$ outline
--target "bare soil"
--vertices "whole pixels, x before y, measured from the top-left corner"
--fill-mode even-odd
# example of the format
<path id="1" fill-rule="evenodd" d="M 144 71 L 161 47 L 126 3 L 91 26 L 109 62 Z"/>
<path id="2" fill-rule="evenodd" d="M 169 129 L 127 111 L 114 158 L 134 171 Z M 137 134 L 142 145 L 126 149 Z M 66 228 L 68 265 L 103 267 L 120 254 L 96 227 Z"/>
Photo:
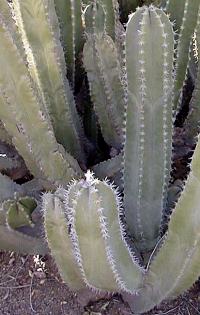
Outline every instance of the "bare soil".
<path id="1" fill-rule="evenodd" d="M 6 253 L 0 252 L 0 315 L 128 315 L 133 314 L 130 309 L 128 304 L 124 302 L 121 296 L 117 294 L 110 297 L 105 295 L 99 296 L 95 296 L 93 292 L 86 291 L 79 294 L 70 291 L 66 284 L 63 283 L 56 269 L 56 267 L 51 257 L 47 256 L 41 258 L 33 256 L 22 256 L 12 253 Z M 196 315 L 200 314 L 200 297 L 199 293 L 200 285 L 198 282 L 190 292 L 173 301 L 164 302 L 159 308 L 147 313 L 149 315 L 164 314 L 175 315 Z"/>

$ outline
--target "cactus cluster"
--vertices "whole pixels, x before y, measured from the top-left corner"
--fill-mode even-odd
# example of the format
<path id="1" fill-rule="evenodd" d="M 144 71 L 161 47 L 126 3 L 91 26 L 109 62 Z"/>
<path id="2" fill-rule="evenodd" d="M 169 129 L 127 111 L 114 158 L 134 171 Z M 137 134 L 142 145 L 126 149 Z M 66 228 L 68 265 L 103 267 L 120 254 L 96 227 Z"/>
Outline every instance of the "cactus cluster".
<path id="1" fill-rule="evenodd" d="M 152 308 L 166 298 L 173 298 L 190 288 L 200 274 L 198 266 L 200 258 L 199 210 L 200 142 L 196 146 L 191 164 L 191 170 L 179 200 L 169 188 L 172 165 L 174 122 L 183 104 L 189 78 L 193 81 L 194 88 L 184 126 L 188 131 L 188 138 L 195 144 L 199 130 L 200 72 L 198 53 L 200 42 L 200 0 L 174 0 L 161 1 L 95 0 L 91 1 L 67 0 L 16 0 L 10 1 L 0 0 L 0 140 L 4 148 L 16 147 L 19 157 L 13 160 L 2 148 L 0 159 L 0 249 L 34 253 L 45 253 L 51 251 L 62 277 L 73 290 L 80 290 L 86 286 L 96 291 L 115 292 L 123 293 L 135 313 L 139 314 Z M 25 163 L 30 180 L 20 185 L 9 176 L 9 171 Z M 36 207 L 43 213 L 42 228 L 37 231 L 33 217 Z"/>

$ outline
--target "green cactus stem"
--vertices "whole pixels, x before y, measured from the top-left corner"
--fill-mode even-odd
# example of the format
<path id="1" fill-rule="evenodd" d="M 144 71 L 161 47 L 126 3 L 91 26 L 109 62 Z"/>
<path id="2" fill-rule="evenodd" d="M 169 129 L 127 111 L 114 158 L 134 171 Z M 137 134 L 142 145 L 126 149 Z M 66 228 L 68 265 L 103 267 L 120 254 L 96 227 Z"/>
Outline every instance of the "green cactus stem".
<path id="1" fill-rule="evenodd" d="M 124 201 L 125 213 L 128 227 L 140 250 L 150 250 L 154 247 L 159 235 L 159 228 L 162 216 L 162 210 L 166 202 L 166 193 L 169 179 L 171 163 L 172 137 L 172 106 L 173 84 L 173 57 L 174 39 L 172 26 L 167 17 L 162 10 L 151 7 L 143 7 L 137 10 L 130 19 L 127 26 L 126 43 L 126 61 L 128 88 L 128 104 L 126 116 L 126 123 L 124 157 Z"/>
<path id="2" fill-rule="evenodd" d="M 66 69 L 64 55 L 60 40 L 60 34 L 59 25 L 55 9 L 53 0 L 49 1 L 23 1 L 15 0 L 13 3 L 13 9 L 20 34 L 21 34 L 29 65 L 30 72 L 34 80 L 40 91 L 46 110 L 49 114 L 52 125 L 58 142 L 63 145 L 68 152 L 78 159 L 84 160 L 78 132 L 82 133 L 82 129 L 76 109 L 73 95 L 66 77 Z M 40 32 L 37 31 L 39 27 Z"/>
<path id="3" fill-rule="evenodd" d="M 105 179 L 106 177 L 110 178 L 114 177 L 117 173 L 121 171 L 122 167 L 123 156 L 122 153 L 121 153 L 116 156 L 110 159 L 99 163 L 92 167 L 92 170 L 96 176 L 98 178 L 101 180 Z"/>
<path id="4" fill-rule="evenodd" d="M 106 25 L 105 23 L 106 28 L 106 32 L 115 42 L 116 36 L 116 27 L 118 22 L 119 16 L 119 5 L 117 0 L 100 0 L 100 2 L 102 5 L 105 11 L 106 15 Z"/>
<path id="5" fill-rule="evenodd" d="M 37 204 L 36 200 L 30 197 L 27 196 L 25 197 L 16 198 L 16 200 L 6 200 L 3 204 L 3 208 L 7 213 L 6 218 L 7 216 L 7 224 L 14 229 L 24 226 L 28 226 L 33 227 L 34 225 L 32 221 L 31 215 L 37 206 Z"/>
<path id="6" fill-rule="evenodd" d="M 62 191 L 60 188 L 55 194 L 48 193 L 43 195 L 43 205 L 45 220 L 45 227 L 47 240 L 52 253 L 54 257 L 59 270 L 64 280 L 68 284 L 71 289 L 75 290 L 79 290 L 85 286 L 81 276 L 81 273 L 76 263 L 69 234 L 70 226 L 67 222 L 64 209 Z"/>
<path id="7" fill-rule="evenodd" d="M 67 76 L 70 81 L 74 86 L 75 74 L 75 60 L 82 48 L 83 44 L 83 31 L 81 7 L 81 0 L 65 0 L 67 1 L 59 0 L 54 0 L 60 26 L 61 32 L 61 42 L 62 42 L 65 54 L 65 58 L 67 66 Z"/>
<path id="8" fill-rule="evenodd" d="M 175 21 L 175 28 L 178 32 L 178 40 L 176 56 L 176 73 L 175 88 L 175 92 L 174 109 L 179 110 L 181 104 L 182 98 L 182 88 L 185 81 L 187 77 L 186 75 L 186 71 L 188 67 L 188 59 L 190 52 L 190 47 L 194 30 L 196 26 L 199 8 L 200 5 L 199 0 L 192 0 L 194 1 L 186 0 L 181 1 L 171 0 L 167 0 L 166 10 L 170 16 L 171 21 Z"/>
<path id="9" fill-rule="evenodd" d="M 122 137 L 123 115 L 125 106 L 124 97 L 124 92 L 121 80 L 121 71 L 120 64 L 118 60 L 117 51 L 114 43 L 110 37 L 104 32 L 104 21 L 105 17 L 103 9 L 100 5 L 96 4 L 87 7 L 85 13 L 85 17 L 87 40 L 85 44 L 83 53 L 84 59 L 84 65 L 86 69 L 90 87 L 91 96 L 94 103 L 94 107 L 100 124 L 102 133 L 105 140 L 109 145 L 119 149 L 122 144 Z"/>
<path id="10" fill-rule="evenodd" d="M 39 238 L 35 238 L 14 230 L 6 226 L 0 224 L 0 250 L 13 251 L 18 252 L 24 254 L 40 254 L 42 255 L 47 254 L 48 250 L 43 240 Z"/>
<path id="11" fill-rule="evenodd" d="M 57 144 L 53 131 L 48 123 L 48 119 L 42 110 L 43 106 L 42 100 L 37 93 L 37 90 L 32 89 L 32 81 L 28 74 L 26 66 L 21 58 L 8 29 L 3 21 L 0 17 L 0 35 L 1 40 L 0 51 L 1 56 L 0 61 L 1 70 L 0 75 L 0 86 L 7 104 L 10 114 L 7 118 L 6 113 L 2 113 L 5 117 L 0 116 L 11 136 L 15 137 L 13 125 L 18 125 L 20 132 L 26 140 L 29 151 L 38 163 L 38 167 L 47 179 L 54 182 L 63 180 L 66 181 L 82 173 L 77 162 L 69 154 L 65 152 L 61 145 Z M 10 122 L 10 115 L 12 116 L 14 121 Z M 13 126 L 8 129 L 10 123 Z M 27 104 L 29 105 L 27 109 Z"/>
<path id="12" fill-rule="evenodd" d="M 22 133 L 20 128 L 20 124 L 17 124 L 13 123 L 14 119 L 13 115 L 9 108 L 8 101 L 3 96 L 0 91 L 0 116 L 1 118 L 4 123 L 5 128 L 11 137 L 12 141 L 12 143 L 20 154 L 24 158 L 26 165 L 32 174 L 37 177 L 42 177 L 42 175 L 38 167 L 37 163 L 33 157 L 30 151 L 27 143 L 27 139 L 24 133 Z"/>
<path id="13" fill-rule="evenodd" d="M 70 251 L 71 245 L 68 240 L 70 234 L 70 236 L 73 247 L 73 253 L 82 278 L 85 284 L 89 287 L 95 290 L 113 291 L 124 290 L 128 292 L 136 292 L 140 286 L 144 272 L 132 254 L 125 240 L 125 232 L 122 224 L 119 220 L 121 212 L 120 197 L 114 187 L 105 181 L 101 182 L 93 177 L 91 173 L 87 172 L 85 180 L 75 181 L 70 185 L 67 191 L 60 189 L 54 195 L 50 194 L 44 195 L 45 220 L 46 232 L 49 245 L 61 272 L 67 278 L 72 266 L 75 268 L 74 264 L 69 263 L 67 272 L 67 259 L 72 256 L 62 255 L 65 246 L 67 251 Z M 61 242 L 58 232 L 59 228 L 62 232 L 62 239 L 67 237 L 67 241 Z M 68 222 L 68 230 L 66 227 L 66 219 L 64 216 L 63 203 L 65 208 L 65 212 Z M 52 225 L 55 229 L 55 233 L 52 232 Z M 52 224 L 49 224 L 49 220 L 52 220 Z M 78 274 L 76 281 L 80 278 Z M 58 195 L 61 196 L 59 202 Z M 71 274 L 74 275 L 73 269 Z"/>
<path id="14" fill-rule="evenodd" d="M 198 134 L 199 133 L 200 119 L 200 111 L 199 104 L 200 92 L 199 88 L 200 84 L 200 66 L 199 61 L 196 65 L 197 69 L 195 81 L 195 86 L 189 106 L 190 111 L 189 112 L 188 116 L 184 124 L 184 128 L 186 129 L 187 136 L 187 140 L 189 143 L 194 145 L 196 143 Z M 200 47 L 200 8 L 199 10 L 198 19 L 197 23 L 196 34 L 195 44 L 196 46 L 196 50 L 199 51 Z"/>
<path id="15" fill-rule="evenodd" d="M 200 185 L 199 181 L 200 179 L 200 141 L 196 148 L 191 166 L 192 170 L 186 183 L 184 191 L 181 196 L 172 215 L 168 228 L 168 231 L 165 237 L 163 246 L 150 264 L 144 283 L 144 287 L 140 292 L 138 296 L 132 297 L 132 301 L 129 299 L 133 311 L 137 314 L 143 313 L 160 304 L 162 300 L 176 297 L 192 286 L 192 285 L 200 275 L 199 267 L 200 253 L 200 236 L 199 229 L 200 219 L 199 215 L 200 207 L 199 197 Z"/>

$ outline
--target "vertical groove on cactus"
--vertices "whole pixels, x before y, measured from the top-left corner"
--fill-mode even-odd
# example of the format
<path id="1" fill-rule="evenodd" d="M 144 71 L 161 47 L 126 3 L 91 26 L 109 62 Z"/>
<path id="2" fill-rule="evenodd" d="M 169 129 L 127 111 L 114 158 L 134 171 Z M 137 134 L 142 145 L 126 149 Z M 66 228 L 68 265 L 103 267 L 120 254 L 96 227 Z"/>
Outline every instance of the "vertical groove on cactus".
<path id="1" fill-rule="evenodd" d="M 72 92 L 71 91 L 66 77 L 64 56 L 60 41 L 60 32 L 57 17 L 55 12 L 53 0 L 41 2 L 42 1 L 22 1 L 14 0 L 13 5 L 15 16 L 24 44 L 25 49 L 30 57 L 31 54 L 31 60 L 28 60 L 30 65 L 35 63 L 37 73 L 34 77 L 36 77 L 40 90 L 50 115 L 52 123 L 54 128 L 57 141 L 63 145 L 69 153 L 80 159 L 82 151 L 79 138 L 78 131 L 81 130 L 80 123 L 76 110 Z M 40 28 L 40 32 L 38 32 L 38 27 Z M 72 119 L 74 119 L 74 123 L 72 123 Z"/>
<path id="2" fill-rule="evenodd" d="M 115 42 L 116 36 L 116 23 L 118 23 L 119 15 L 119 6 L 117 0 L 101 0 L 101 2 L 105 10 L 106 16 L 106 32 Z"/>
<path id="3" fill-rule="evenodd" d="M 84 54 L 84 64 L 87 71 L 91 93 L 94 103 L 95 110 L 97 114 L 102 130 L 103 137 L 108 144 L 117 148 L 121 148 L 122 136 L 123 112 L 125 107 L 124 100 L 124 93 L 121 80 L 121 71 L 119 62 L 117 56 L 117 52 L 114 44 L 111 38 L 104 33 L 103 21 L 104 17 L 101 6 L 91 5 L 86 9 L 85 16 L 87 37 L 87 41 L 84 47 L 83 56 Z M 92 26 L 88 23 L 88 18 L 94 21 L 89 21 L 92 25 Z M 91 11 L 93 15 L 91 19 Z M 99 25 L 97 24 L 97 20 L 99 21 Z M 102 21 L 100 19 L 102 15 Z"/>
<path id="4" fill-rule="evenodd" d="M 54 257 L 59 270 L 64 280 L 68 284 L 70 288 L 74 290 L 78 290 L 84 287 L 84 284 L 81 278 L 81 273 L 76 263 L 69 234 L 70 226 L 66 219 L 65 214 L 64 207 L 62 199 L 64 197 L 64 193 L 62 189 L 58 189 L 54 194 L 48 193 L 43 195 L 43 206 L 45 221 L 45 228 L 47 240 L 52 254 Z"/>
<path id="5" fill-rule="evenodd" d="M 126 43 L 126 58 L 128 89 L 128 100 L 126 130 L 126 137 L 124 153 L 124 194 L 125 212 L 129 228 L 135 239 L 140 249 L 153 249 L 159 234 L 158 228 L 160 224 L 162 215 L 162 211 L 166 197 L 166 190 L 170 171 L 172 139 L 172 101 L 173 79 L 173 49 L 174 43 L 172 26 L 169 21 L 165 18 L 165 14 L 160 10 L 151 6 L 139 8 L 129 21 L 127 28 Z"/>
<path id="6" fill-rule="evenodd" d="M 40 170 L 44 173 L 46 177 L 52 181 L 67 181 L 81 173 L 80 168 L 77 163 L 69 154 L 65 153 L 63 148 L 57 144 L 54 134 L 49 125 L 44 114 L 41 109 L 42 105 L 42 101 L 36 93 L 31 87 L 31 80 L 28 74 L 26 66 L 23 62 L 8 30 L 2 20 L 0 18 L 0 27 L 1 41 L 0 52 L 1 56 L 0 63 L 1 68 L 0 77 L 0 83 L 1 89 L 6 97 L 8 107 L 14 120 L 12 123 L 21 126 L 21 131 L 19 132 L 26 134 L 29 149 L 37 162 Z M 11 136 L 15 136 L 13 129 Z M 38 141 L 39 138 L 42 141 Z"/>
<path id="7" fill-rule="evenodd" d="M 82 46 L 83 40 L 82 35 L 81 4 L 81 0 L 68 0 L 64 1 L 60 0 L 54 0 L 56 10 L 58 17 L 61 30 L 61 41 L 63 44 L 65 54 L 65 58 L 67 66 L 67 72 L 68 78 L 71 82 L 73 86 L 75 77 L 75 58 L 79 53 Z"/>
<path id="8" fill-rule="evenodd" d="M 184 12 L 185 4 L 187 0 L 180 1 L 172 0 L 167 0 L 166 3 L 165 8 L 167 13 L 169 13 L 169 17 L 171 21 L 172 22 L 173 22 L 178 33 L 180 33 L 181 29 L 181 26 L 183 22 L 183 18 Z"/>
<path id="9" fill-rule="evenodd" d="M 120 289 L 130 293 L 136 293 L 140 288 L 144 271 L 139 266 L 137 258 L 135 258 L 125 240 L 125 230 L 121 222 L 120 215 L 122 214 L 121 207 L 121 200 L 119 194 L 113 186 L 104 181 L 97 183 L 95 187 L 101 197 L 100 206 L 101 204 L 101 210 L 99 214 L 104 221 L 106 233 L 109 236 L 105 238 L 107 255 L 117 282 Z"/>

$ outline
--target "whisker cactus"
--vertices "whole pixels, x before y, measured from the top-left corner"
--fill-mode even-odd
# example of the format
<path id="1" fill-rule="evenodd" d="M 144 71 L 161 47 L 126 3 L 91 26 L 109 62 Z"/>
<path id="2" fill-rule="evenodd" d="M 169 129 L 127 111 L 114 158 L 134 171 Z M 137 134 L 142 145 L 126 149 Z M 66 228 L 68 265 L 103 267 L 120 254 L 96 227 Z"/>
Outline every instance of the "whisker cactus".
<path id="1" fill-rule="evenodd" d="M 7 176 L 5 170 L 16 166 L 4 152 L 0 152 L 0 189 L 0 249 L 43 254 L 50 251 L 64 280 L 72 290 L 81 291 L 85 286 L 96 292 L 120 292 L 129 303 L 135 315 L 151 309 L 165 299 L 173 298 L 190 288 L 200 275 L 199 265 L 200 257 L 199 210 L 200 142 L 197 143 L 190 166 L 191 170 L 183 186 L 170 190 L 172 166 L 174 124 L 177 112 L 181 109 L 188 78 L 192 77 L 194 89 L 189 106 L 191 110 L 184 122 L 184 127 L 189 128 L 188 137 L 195 143 L 199 128 L 199 83 L 200 69 L 198 61 L 192 76 L 192 57 L 197 59 L 200 40 L 200 0 L 186 1 L 170 0 L 162 1 L 52 0 L 13 0 L 10 4 L 5 0 L 0 1 L 0 141 L 8 146 L 14 145 L 29 171 L 29 181 L 20 185 Z M 43 215 L 40 232 L 36 232 L 33 216 L 36 206 Z M 84 128 L 90 121 L 95 131 L 87 138 Z M 128 23 L 123 25 L 123 18 L 129 14 Z M 195 42 L 195 56 L 191 47 Z M 177 197 L 174 191 L 178 191 L 181 196 Z"/>

